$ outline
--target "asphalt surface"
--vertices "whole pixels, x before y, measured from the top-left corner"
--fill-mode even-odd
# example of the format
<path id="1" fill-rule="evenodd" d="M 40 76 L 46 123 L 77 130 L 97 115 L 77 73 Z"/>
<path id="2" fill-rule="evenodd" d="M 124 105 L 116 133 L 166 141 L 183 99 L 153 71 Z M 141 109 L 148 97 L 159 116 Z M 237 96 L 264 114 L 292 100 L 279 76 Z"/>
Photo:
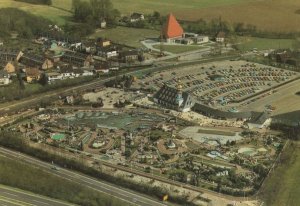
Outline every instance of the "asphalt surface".
<path id="1" fill-rule="evenodd" d="M 1 154 L 10 158 L 16 158 L 22 161 L 30 164 L 44 169 L 47 171 L 60 177 L 83 185 L 105 194 L 110 195 L 123 201 L 129 203 L 140 206 L 162 206 L 171 205 L 162 202 L 158 200 L 152 198 L 132 191 L 130 191 L 121 187 L 112 185 L 98 180 L 82 174 L 65 169 L 57 167 L 57 170 L 52 169 L 53 165 L 49 163 L 44 162 L 23 154 L 13 151 L 0 147 L 0 152 Z M 0 195 L 0 204 L 1 202 L 1 194 Z M 39 205 L 43 205 L 41 202 Z"/>
<path id="2" fill-rule="evenodd" d="M 49 100 L 53 100 L 57 99 L 59 95 L 67 95 L 72 93 L 75 91 L 82 91 L 86 89 L 93 89 L 103 87 L 104 83 L 111 80 L 115 79 L 117 77 L 114 76 L 100 79 L 87 83 L 67 88 L 55 90 L 35 95 L 28 98 L 22 99 L 20 100 L 3 103 L 0 104 L 0 115 L 2 115 L 12 111 L 16 111 L 25 108 L 31 107 L 37 104 L 42 101 Z M 215 60 L 219 58 L 212 58 L 210 59 L 204 59 L 179 63 L 174 63 L 173 65 L 169 63 L 163 63 L 166 65 L 160 65 L 158 62 L 155 66 L 129 71 L 124 73 L 120 73 L 119 76 L 124 75 L 133 75 L 142 71 L 145 72 L 151 72 L 155 71 L 168 69 L 173 67 L 177 67 L 184 66 L 195 63 L 195 64 L 204 63 L 209 61 Z M 220 57 L 226 59 L 231 57 Z M 164 59 L 160 59 L 161 62 Z"/>
<path id="3" fill-rule="evenodd" d="M 42 196 L 31 193 L 21 190 L 1 185 L 0 186 L 0 205 L 3 206 L 70 206 L 74 204 L 67 203 L 57 200 Z"/>

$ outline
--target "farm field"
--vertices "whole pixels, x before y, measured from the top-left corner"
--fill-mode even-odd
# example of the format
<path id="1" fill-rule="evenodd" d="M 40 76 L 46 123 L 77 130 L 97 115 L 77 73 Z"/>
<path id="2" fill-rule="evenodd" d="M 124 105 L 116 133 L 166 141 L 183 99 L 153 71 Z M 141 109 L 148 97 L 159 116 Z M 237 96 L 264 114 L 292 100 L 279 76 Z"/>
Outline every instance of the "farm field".
<path id="1" fill-rule="evenodd" d="M 244 1 L 244 3 L 226 6 L 217 6 L 209 8 L 199 8 L 182 10 L 178 12 L 174 12 L 179 19 L 191 20 L 206 19 L 212 19 L 221 17 L 222 19 L 231 23 L 242 22 L 246 25 L 251 24 L 256 26 L 258 30 L 278 32 L 288 33 L 289 32 L 300 32 L 299 22 L 300 20 L 300 15 L 296 12 L 300 7 L 300 1 L 292 0 L 263 0 L 261 1 Z"/>
<path id="2" fill-rule="evenodd" d="M 258 50 L 279 49 L 282 48 L 291 48 L 296 41 L 297 40 L 291 39 L 269 39 L 265 38 L 245 37 L 239 37 L 237 41 L 241 43 L 238 45 L 238 49 L 239 49 L 242 51 L 249 51 L 254 49 L 255 48 Z"/>
<path id="3" fill-rule="evenodd" d="M 177 54 L 178 53 L 182 53 L 196 50 L 203 49 L 203 47 L 197 46 L 175 45 L 164 45 L 163 48 L 164 46 L 164 51 L 165 51 Z M 155 45 L 154 48 L 156 49 L 160 49 L 160 45 Z"/>
<path id="4" fill-rule="evenodd" d="M 172 12 L 176 15 L 178 19 L 187 20 L 193 20 L 191 21 L 202 19 L 208 20 L 221 17 L 222 19 L 231 23 L 243 22 L 245 25 L 250 24 L 254 25 L 260 30 L 267 31 L 282 32 L 286 33 L 291 32 L 300 32 L 299 22 L 300 20 L 300 15 L 297 11 L 300 7 L 300 1 L 290 0 L 215 0 L 190 0 L 188 5 L 185 0 L 166 0 L 162 1 L 158 0 L 112 0 L 115 7 L 120 10 L 123 15 L 127 15 L 133 12 L 151 13 L 154 11 L 158 11 L 165 15 L 168 13 Z M 54 21 L 62 26 L 70 17 L 71 13 L 67 11 L 70 10 L 72 0 L 53 0 L 53 5 L 52 7 L 41 5 L 34 5 L 20 2 L 16 2 L 12 0 L 0 0 L 0 8 L 9 7 L 19 8 L 25 11 L 28 11 L 34 14 L 42 16 Z"/>
<path id="5" fill-rule="evenodd" d="M 137 12 L 137 11 L 145 13 L 151 13 L 156 10 L 162 13 L 167 13 L 176 11 L 180 11 L 183 9 L 187 9 L 204 8 L 218 6 L 225 6 L 248 2 L 257 1 L 255 0 L 213 0 L 215 1 L 207 0 L 189 0 L 188 5 L 185 0 L 163 0 L 165 1 L 157 0 L 141 0 L 137 1 L 135 0 L 112 0 L 112 2 L 116 8 L 120 10 L 124 14 L 129 14 L 133 12 Z M 52 0 L 54 6 L 66 9 L 70 9 L 72 0 Z"/>
<path id="6" fill-rule="evenodd" d="M 281 165 L 278 166 L 273 173 L 269 176 L 264 185 L 261 192 L 261 196 L 264 201 L 266 206 L 284 206 L 282 205 L 291 206 L 298 206 L 300 202 L 300 186 L 299 188 L 300 182 L 299 174 L 300 172 L 300 144 L 294 141 L 294 145 L 287 148 L 281 158 Z"/>
<path id="7" fill-rule="evenodd" d="M 172 12 L 180 19 L 185 20 L 196 20 L 203 19 L 207 20 L 221 17 L 222 19 L 232 23 L 240 22 L 244 22 L 245 25 L 250 24 L 256 25 L 258 29 L 262 30 L 280 32 L 293 32 L 295 31 L 300 32 L 299 22 L 300 20 L 300 15 L 296 12 L 300 7 L 300 1 L 292 0 L 227 0 L 191 0 L 187 2 L 184 0 L 138 0 L 140 1 L 132 0 L 112 0 L 115 7 L 120 10 L 122 14 L 127 15 L 133 12 L 151 13 L 155 10 L 165 14 Z M 71 8 L 71 0 L 53 0 L 53 5 L 68 10 Z"/>
<path id="8" fill-rule="evenodd" d="M 41 16 L 48 19 L 53 21 L 58 24 L 61 25 L 65 24 L 65 23 L 69 17 L 70 19 L 71 14 L 70 12 L 64 11 L 58 8 L 56 8 L 49 6 L 41 5 L 37 5 L 20 2 L 19 2 L 12 0 L 1 0 L 0 3 L 0 8 L 6 8 L 10 7 L 14 8 L 18 8 L 24 11 L 34 14 L 38 16 Z M 65 0 L 61 0 L 62 2 Z"/>
<path id="9" fill-rule="evenodd" d="M 89 37 L 93 38 L 102 37 L 106 38 L 105 37 L 110 39 L 116 43 L 120 43 L 133 47 L 140 47 L 143 45 L 139 42 L 145 38 L 156 38 L 159 36 L 160 32 L 155 30 L 145 29 L 141 29 L 125 27 L 116 27 L 116 28 L 101 30 L 97 30 L 94 34 Z"/>

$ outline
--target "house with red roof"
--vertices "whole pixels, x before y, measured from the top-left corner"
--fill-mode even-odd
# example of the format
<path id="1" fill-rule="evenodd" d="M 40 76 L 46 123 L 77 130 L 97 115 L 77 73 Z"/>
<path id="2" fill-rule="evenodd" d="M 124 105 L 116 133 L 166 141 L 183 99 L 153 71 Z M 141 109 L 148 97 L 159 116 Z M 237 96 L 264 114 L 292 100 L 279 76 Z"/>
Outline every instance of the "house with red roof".
<path id="1" fill-rule="evenodd" d="M 182 38 L 184 34 L 183 28 L 180 25 L 173 14 L 169 14 L 167 18 L 167 19 L 166 23 L 162 29 L 162 36 L 167 42 L 171 43 L 176 41 L 177 40 Z"/>

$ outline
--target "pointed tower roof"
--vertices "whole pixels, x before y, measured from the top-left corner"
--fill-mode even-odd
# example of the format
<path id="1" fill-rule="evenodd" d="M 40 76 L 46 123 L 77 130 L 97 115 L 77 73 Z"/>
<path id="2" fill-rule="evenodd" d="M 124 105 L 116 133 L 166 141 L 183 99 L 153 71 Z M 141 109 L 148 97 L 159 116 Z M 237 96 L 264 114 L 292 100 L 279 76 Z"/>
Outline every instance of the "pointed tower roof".
<path id="1" fill-rule="evenodd" d="M 164 27 L 163 28 L 162 33 L 164 38 L 171 38 L 180 37 L 182 36 L 184 31 L 183 30 L 179 23 L 177 21 L 174 15 L 170 13 L 167 18 L 167 21 Z"/>

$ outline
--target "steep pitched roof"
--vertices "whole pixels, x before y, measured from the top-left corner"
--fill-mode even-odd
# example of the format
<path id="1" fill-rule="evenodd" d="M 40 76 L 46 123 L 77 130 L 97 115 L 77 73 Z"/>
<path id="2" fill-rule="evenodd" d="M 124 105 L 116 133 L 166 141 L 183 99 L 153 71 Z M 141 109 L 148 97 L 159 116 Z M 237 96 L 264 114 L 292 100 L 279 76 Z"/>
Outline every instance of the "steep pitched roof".
<path id="1" fill-rule="evenodd" d="M 173 14 L 169 14 L 167 18 L 167 21 L 163 29 L 162 33 L 165 39 L 166 38 L 171 38 L 180 37 L 182 36 L 184 31 L 183 30 L 179 23 L 177 21 L 174 15 Z"/>
<path id="2" fill-rule="evenodd" d="M 39 76 L 40 74 L 40 72 L 38 68 L 33 67 L 29 67 L 27 68 L 26 69 L 26 75 L 29 76 Z"/>
<path id="3" fill-rule="evenodd" d="M 217 33 L 216 38 L 225 38 L 226 35 L 225 32 L 221 31 Z"/>

